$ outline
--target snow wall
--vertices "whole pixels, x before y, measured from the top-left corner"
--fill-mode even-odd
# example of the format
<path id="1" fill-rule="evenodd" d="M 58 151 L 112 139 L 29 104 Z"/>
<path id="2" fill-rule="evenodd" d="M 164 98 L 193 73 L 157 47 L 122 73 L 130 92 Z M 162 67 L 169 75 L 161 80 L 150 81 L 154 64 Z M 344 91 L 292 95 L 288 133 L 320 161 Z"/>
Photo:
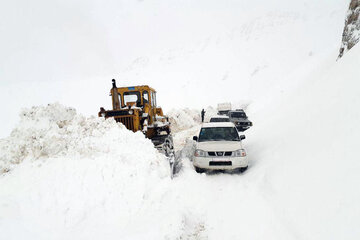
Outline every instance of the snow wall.
<path id="1" fill-rule="evenodd" d="M 1 183 L 0 204 L 0 233 L 8 239 L 107 239 L 118 236 L 122 239 L 144 238 L 157 239 L 165 237 L 176 238 L 182 228 L 182 217 L 172 213 L 173 217 L 163 215 L 171 212 L 171 204 L 163 205 L 170 182 L 169 165 L 166 159 L 154 149 L 153 144 L 140 133 L 133 133 L 111 119 L 106 120 L 96 117 L 87 118 L 76 113 L 74 109 L 65 107 L 59 104 L 48 105 L 24 110 L 21 114 L 21 121 L 8 138 L 2 139 L 0 143 L 0 179 Z M 152 221 L 158 221 L 158 228 L 152 225 Z M 169 224 L 160 218 L 169 218 Z"/>

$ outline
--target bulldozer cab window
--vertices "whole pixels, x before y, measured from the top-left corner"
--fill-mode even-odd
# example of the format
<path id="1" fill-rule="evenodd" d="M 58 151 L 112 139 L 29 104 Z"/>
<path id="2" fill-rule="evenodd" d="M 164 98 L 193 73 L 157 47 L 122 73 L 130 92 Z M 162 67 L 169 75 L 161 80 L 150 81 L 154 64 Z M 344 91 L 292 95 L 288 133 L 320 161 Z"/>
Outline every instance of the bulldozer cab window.
<path id="1" fill-rule="evenodd" d="M 136 106 L 140 106 L 141 104 L 140 92 L 136 91 L 132 92 L 125 92 L 124 95 L 124 104 L 126 105 L 130 102 L 135 102 L 136 104 Z"/>
<path id="2" fill-rule="evenodd" d="M 151 99 L 153 108 L 154 107 L 156 107 L 156 93 L 154 92 L 150 93 L 152 94 L 152 98 Z"/>
<path id="3" fill-rule="evenodd" d="M 148 91 L 144 90 L 146 91 L 143 91 L 143 104 L 149 103 L 149 96 Z"/>
<path id="4" fill-rule="evenodd" d="M 121 95 L 122 94 L 118 93 L 119 107 L 123 106 L 122 105 L 122 100 Z"/>

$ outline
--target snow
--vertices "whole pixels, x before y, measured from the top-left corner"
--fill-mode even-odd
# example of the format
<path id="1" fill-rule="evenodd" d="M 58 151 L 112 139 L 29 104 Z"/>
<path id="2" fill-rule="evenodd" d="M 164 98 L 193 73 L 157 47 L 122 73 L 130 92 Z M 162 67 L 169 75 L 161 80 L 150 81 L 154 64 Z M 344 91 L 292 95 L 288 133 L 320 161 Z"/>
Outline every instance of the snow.
<path id="1" fill-rule="evenodd" d="M 157 152 L 150 141 L 146 139 L 142 133 L 133 133 L 111 119 L 107 120 L 93 117 L 86 118 L 76 113 L 74 109 L 64 107 L 59 104 L 52 104 L 42 107 L 35 107 L 23 111 L 21 121 L 9 138 L 4 139 L 1 143 L 0 167 L 5 173 L 1 177 L 0 232 L 8 239 L 41 239 L 100 238 L 107 229 L 116 229 L 116 233 L 112 231 L 111 234 L 123 236 L 137 232 L 137 227 L 146 229 L 150 227 L 141 224 L 144 218 L 134 219 L 135 215 L 151 217 L 161 206 L 161 202 L 157 198 L 164 194 L 162 186 L 170 183 L 169 165 L 164 156 Z M 153 230 L 155 235 L 178 230 L 159 225 L 165 229 L 157 233 L 157 229 Z M 87 230 L 89 227 L 99 229 L 92 232 Z M 109 218 L 108 214 L 114 216 Z"/>
<path id="2" fill-rule="evenodd" d="M 34 107 L 24 110 L 21 114 L 21 119 L 18 125 L 12 132 L 8 138 L 2 139 L 1 145 L 0 162 L 0 170 L 5 171 L 12 168 L 12 164 L 20 163 L 25 159 L 36 159 L 60 157 L 96 157 L 97 154 L 110 152 L 116 155 L 123 154 L 131 156 L 129 152 L 125 152 L 121 147 L 121 143 L 125 141 L 131 141 L 130 144 L 137 143 L 141 150 L 146 147 L 151 150 L 155 154 L 152 144 L 140 133 L 136 133 L 134 137 L 124 126 L 118 124 L 111 120 L 104 121 L 104 119 L 96 117 L 87 118 L 77 113 L 74 109 L 64 107 L 58 103 L 40 107 Z"/>
<path id="3" fill-rule="evenodd" d="M 358 175 L 360 165 L 357 159 L 360 153 L 356 145 L 360 130 L 357 123 L 360 118 L 359 106 L 360 102 L 357 77 L 360 73 L 356 66 L 360 60 L 360 50 L 358 45 L 348 56 L 338 63 L 331 61 L 326 62 L 294 92 L 287 94 L 277 106 L 267 106 L 268 113 L 259 112 L 251 116 L 256 125 L 247 134 L 251 147 L 247 153 L 253 158 L 253 163 L 262 173 L 264 180 L 264 189 L 267 193 L 266 197 L 275 207 L 281 211 L 281 217 L 287 219 L 288 228 L 291 229 L 303 239 L 353 239 L 358 238 L 360 233 L 356 226 L 359 222 L 360 207 L 356 204 L 360 199 L 360 193 L 355 190 L 359 181 Z M 266 122 L 262 121 L 264 115 L 268 116 Z"/>
<path id="4" fill-rule="evenodd" d="M 346 2 L 340 0 L 300 1 L 290 4 L 284 0 L 264 2 L 243 0 L 233 5 L 206 1 L 177 3 L 173 6 L 158 2 L 110 3 L 106 5 L 97 1 L 91 1 L 91 6 L 84 4 L 78 12 L 66 2 L 53 5 L 37 2 L 42 8 L 28 7 L 22 3 L 23 9 L 9 2 L 9 10 L 2 7 L 0 16 L 6 23 L 0 30 L 16 29 L 28 38 L 4 34 L 2 49 L 9 58 L 0 60 L 5 69 L 1 74 L 2 103 L 8 103 L 3 110 L 10 117 L 2 119 L 4 129 L 12 128 L 11 134 L 0 141 L 0 238 L 9 239 L 272 239 L 360 239 L 359 150 L 358 146 L 360 113 L 359 74 L 360 46 L 355 46 L 341 60 L 335 61 L 347 6 Z M 162 104 L 171 121 L 176 152 L 181 168 L 174 179 L 170 179 L 168 162 L 141 133 L 133 133 L 114 121 L 82 115 L 79 111 L 96 114 L 98 106 L 110 105 L 110 99 L 99 97 L 108 93 L 109 87 L 103 82 L 107 75 L 120 74 L 123 85 L 148 84 L 157 88 L 158 102 Z M 205 107 L 206 121 L 217 113 L 216 103 L 230 101 L 235 108 L 244 108 L 255 126 L 245 132 L 246 138 L 243 142 L 250 162 L 249 169 L 242 174 L 213 173 L 196 174 L 190 160 L 194 150 L 192 138 L 200 129 L 200 110 Z M 7 17 L 19 10 L 27 21 L 6 21 Z M 21 112 L 18 124 L 14 127 L 16 113 L 20 106 L 31 106 Z M 133 29 L 128 38 L 111 29 Z M 69 108 L 57 103 L 46 105 L 57 100 L 74 108 Z M 68 13 L 59 19 L 54 12 Z M 37 42 L 37 36 L 46 38 Z"/>
<path id="5" fill-rule="evenodd" d="M 201 110 L 193 110 L 186 108 L 184 109 L 173 109 L 167 113 L 166 113 L 169 118 L 170 124 L 171 122 L 171 127 L 172 131 L 176 133 L 177 132 L 183 130 L 188 129 L 197 125 L 201 122 L 200 111 Z"/>
<path id="6" fill-rule="evenodd" d="M 192 143 L 190 139 L 199 129 L 199 124 L 175 134 L 175 141 L 182 143 L 177 152 L 183 166 L 175 179 L 170 180 L 168 163 L 140 133 L 133 133 L 113 121 L 99 118 L 86 118 L 76 113 L 74 109 L 55 104 L 24 110 L 21 121 L 10 137 L 2 140 L 2 162 L 10 171 L 0 176 L 0 233 L 8 239 L 123 239 L 355 239 L 359 238 L 360 194 L 358 188 L 360 164 L 358 158 L 357 140 L 360 132 L 358 122 L 360 118 L 358 86 L 357 77 L 360 73 L 357 64 L 360 59 L 360 49 L 358 45 L 338 62 L 327 61 L 300 84 L 298 88 L 283 96 L 276 104 L 269 104 L 265 101 L 252 104 L 248 114 L 257 124 L 245 133 L 247 137 L 244 142 L 250 162 L 249 170 L 242 174 L 197 174 L 191 165 Z M 18 160 L 20 148 L 25 159 Z"/>
<path id="7" fill-rule="evenodd" d="M 31 4 L 25 0 L 7 1 L 0 10 L 1 33 L 0 46 L 2 71 L 0 71 L 1 107 L 7 118 L 1 120 L 0 138 L 8 136 L 18 120 L 18 113 L 23 108 L 57 102 L 76 108 L 78 112 L 87 115 L 96 115 L 100 107 L 111 109 L 111 101 L 108 95 L 111 85 L 111 79 L 116 78 L 118 86 L 148 85 L 156 89 L 158 103 L 162 105 L 166 114 L 171 109 L 195 108 L 199 109 L 222 102 L 253 102 L 270 93 L 276 95 L 297 84 L 294 77 L 306 75 L 309 69 L 314 68 L 335 49 L 339 49 L 348 2 L 341 0 L 302 0 L 298 1 L 278 0 L 261 1 L 245 0 L 236 1 L 226 0 L 221 2 L 205 0 L 192 1 L 186 0 L 171 4 L 166 1 L 155 0 L 147 1 L 111 1 L 106 4 L 98 0 L 62 1 L 49 2 L 37 0 Z"/>

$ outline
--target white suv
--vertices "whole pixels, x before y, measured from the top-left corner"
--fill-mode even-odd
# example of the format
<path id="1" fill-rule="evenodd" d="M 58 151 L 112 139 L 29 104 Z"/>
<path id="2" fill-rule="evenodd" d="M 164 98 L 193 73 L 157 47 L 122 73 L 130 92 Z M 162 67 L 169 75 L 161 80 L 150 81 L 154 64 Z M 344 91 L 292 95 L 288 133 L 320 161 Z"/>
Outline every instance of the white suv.
<path id="1" fill-rule="evenodd" d="M 204 123 L 201 128 L 199 135 L 192 138 L 196 141 L 196 148 L 193 160 L 193 164 L 197 172 L 203 172 L 206 170 L 240 170 L 241 172 L 246 170 L 248 166 L 248 161 L 246 156 L 246 152 L 242 145 L 242 141 L 246 137 L 243 135 L 239 135 L 237 130 L 234 124 L 230 122 L 216 122 L 212 123 Z"/>

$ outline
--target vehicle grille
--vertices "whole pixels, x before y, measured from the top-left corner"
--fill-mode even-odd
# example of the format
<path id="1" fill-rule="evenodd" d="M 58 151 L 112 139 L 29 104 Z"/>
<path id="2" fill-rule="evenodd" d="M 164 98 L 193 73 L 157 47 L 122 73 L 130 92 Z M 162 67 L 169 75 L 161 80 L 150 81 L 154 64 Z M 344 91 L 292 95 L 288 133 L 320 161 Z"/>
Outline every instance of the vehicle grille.
<path id="1" fill-rule="evenodd" d="M 211 156 L 217 156 L 221 157 L 226 156 L 232 156 L 232 152 L 230 151 L 226 151 L 228 152 L 208 152 L 208 155 Z"/>
<path id="2" fill-rule="evenodd" d="M 133 118 L 132 116 L 123 116 L 125 117 L 121 117 L 115 118 L 116 122 L 120 122 L 124 125 L 125 125 L 126 128 L 135 132 Z"/>
<path id="3" fill-rule="evenodd" d="M 231 166 L 232 164 L 232 162 L 230 161 L 210 161 L 209 164 L 209 166 Z"/>
<path id="4" fill-rule="evenodd" d="M 127 115 L 129 114 L 127 110 L 118 110 L 116 111 L 107 111 L 106 113 L 106 117 L 111 117 L 122 116 Z"/>

